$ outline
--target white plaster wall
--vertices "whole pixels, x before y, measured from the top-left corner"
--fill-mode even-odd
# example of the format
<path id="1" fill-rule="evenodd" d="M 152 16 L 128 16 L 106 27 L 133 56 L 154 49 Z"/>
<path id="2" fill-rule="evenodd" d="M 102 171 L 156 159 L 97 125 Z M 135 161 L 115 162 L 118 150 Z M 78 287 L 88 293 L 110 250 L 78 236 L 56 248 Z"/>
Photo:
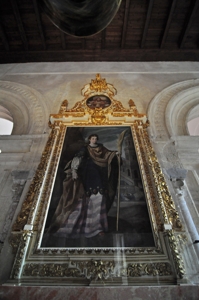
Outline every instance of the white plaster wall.
<path id="1" fill-rule="evenodd" d="M 10 111 L 14 120 L 13 136 L 0 136 L 0 148 L 2 152 L 0 156 L 0 232 L 7 230 L 7 235 L 2 247 L 0 259 L 2 282 L 9 277 L 10 268 L 6 262 L 5 253 L 11 267 L 12 256 L 7 239 L 11 225 L 20 208 L 38 164 L 48 136 L 49 131 L 48 124 L 49 114 L 58 112 L 61 102 L 67 98 L 70 108 L 78 101 L 82 100 L 81 89 L 94 78 L 97 72 L 117 89 L 116 100 L 120 100 L 124 106 L 128 108 L 128 100 L 133 99 L 140 113 L 147 113 L 150 123 L 149 134 L 163 169 L 173 197 L 182 219 L 185 223 L 185 214 L 187 209 L 191 218 L 184 225 L 188 236 L 188 243 L 183 253 L 187 268 L 187 277 L 190 282 L 199 283 L 197 263 L 193 262 L 199 258 L 198 245 L 193 245 L 192 224 L 196 234 L 199 230 L 198 216 L 199 212 L 198 199 L 199 181 L 198 177 L 199 171 L 199 137 L 190 137 L 187 132 L 186 123 L 194 109 L 199 103 L 199 62 L 161 62 L 149 63 L 145 62 L 139 63 L 110 63 L 104 62 L 100 63 L 85 62 L 81 63 L 46 63 L 14 64 L 0 65 L 0 104 Z M 185 180 L 183 201 L 176 193 L 175 179 Z M 17 184 L 23 187 L 13 214 L 9 215 L 15 198 Z M 11 218 L 10 223 L 6 223 L 8 214 Z"/>
<path id="2" fill-rule="evenodd" d="M 41 105 L 46 106 L 50 113 L 58 111 L 61 100 L 67 99 L 71 106 L 77 101 L 82 99 L 81 93 L 81 89 L 85 84 L 90 82 L 91 78 L 94 78 L 96 73 L 100 73 L 102 77 L 106 77 L 107 81 L 115 86 L 118 92 L 115 98 L 121 101 L 126 105 L 131 97 L 135 102 L 138 109 L 141 113 L 146 111 L 151 100 L 161 91 L 172 84 L 187 80 L 199 79 L 199 70 L 198 63 L 191 62 L 171 63 L 167 62 L 141 63 L 106 63 L 108 62 L 96 63 L 89 62 L 77 63 L 34 63 L 10 65 L 0 65 L 0 80 L 9 83 L 10 82 L 15 86 L 11 89 L 19 92 L 24 88 L 29 97 L 34 96 L 36 93 L 38 98 L 40 94 L 43 97 Z M 29 98 L 28 103 L 32 105 L 33 101 Z"/>

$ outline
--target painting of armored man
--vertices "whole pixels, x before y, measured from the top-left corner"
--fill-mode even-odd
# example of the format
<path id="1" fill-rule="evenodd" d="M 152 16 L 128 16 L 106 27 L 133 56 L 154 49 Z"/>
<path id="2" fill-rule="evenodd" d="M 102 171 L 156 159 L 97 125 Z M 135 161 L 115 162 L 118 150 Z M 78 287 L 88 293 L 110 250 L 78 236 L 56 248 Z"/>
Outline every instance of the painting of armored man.
<path id="1" fill-rule="evenodd" d="M 46 222 L 41 247 L 88 248 L 137 247 L 150 247 L 154 246 L 154 240 L 142 181 L 130 127 L 68 127 L 66 133 L 61 155 Z"/>

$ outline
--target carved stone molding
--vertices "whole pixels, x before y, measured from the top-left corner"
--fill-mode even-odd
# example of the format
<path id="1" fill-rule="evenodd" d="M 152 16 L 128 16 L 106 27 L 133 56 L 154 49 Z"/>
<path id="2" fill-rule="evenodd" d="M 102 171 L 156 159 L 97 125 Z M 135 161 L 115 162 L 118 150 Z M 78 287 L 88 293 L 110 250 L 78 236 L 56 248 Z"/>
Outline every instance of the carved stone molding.
<path id="1" fill-rule="evenodd" d="M 170 86 L 165 89 L 155 96 L 149 105 L 148 114 L 149 121 L 151 121 L 150 132 L 150 133 L 154 139 L 163 140 L 161 141 L 166 141 L 170 138 L 171 132 L 169 133 L 170 128 L 172 128 L 172 124 L 169 125 L 169 121 L 170 122 L 167 118 L 165 114 L 167 107 L 172 98 L 181 95 L 181 97 L 176 101 L 178 102 L 182 100 L 183 100 L 183 93 L 188 89 L 190 89 L 198 86 L 199 84 L 199 80 L 197 79 L 192 79 L 194 80 L 189 80 L 177 83 Z M 178 123 L 173 130 L 177 130 L 178 126 L 181 127 L 182 123 Z M 181 122 L 186 119 L 181 118 L 177 119 Z"/>
<path id="2" fill-rule="evenodd" d="M 188 115 L 190 110 L 197 106 L 199 103 L 199 80 L 198 82 L 198 86 L 195 86 L 187 88 L 180 92 L 176 93 L 176 95 L 171 98 L 167 106 L 165 114 L 166 124 L 170 136 L 177 136 L 186 135 L 188 134 L 186 122 Z"/>
<path id="3" fill-rule="evenodd" d="M 43 100 L 43 96 L 39 92 L 34 89 L 24 85 L 18 83 L 6 81 L 0 81 L 0 104 L 7 108 L 11 112 L 14 122 L 14 129 L 13 134 L 36 134 L 43 133 L 46 129 L 46 121 L 48 118 L 48 113 L 47 108 Z"/>

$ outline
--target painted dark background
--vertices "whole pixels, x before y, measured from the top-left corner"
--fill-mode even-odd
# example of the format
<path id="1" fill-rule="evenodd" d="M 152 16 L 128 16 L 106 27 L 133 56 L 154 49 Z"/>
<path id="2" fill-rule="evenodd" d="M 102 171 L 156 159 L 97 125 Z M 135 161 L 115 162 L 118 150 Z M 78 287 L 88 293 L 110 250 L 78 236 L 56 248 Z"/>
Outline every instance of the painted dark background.
<path id="1" fill-rule="evenodd" d="M 121 177 L 120 181 L 121 185 L 120 202 L 119 232 L 116 232 L 117 198 L 117 194 L 108 215 L 109 231 L 102 237 L 97 236 L 91 238 L 71 239 L 60 237 L 55 234 L 44 234 L 41 247 L 117 247 L 154 247 L 154 242 L 148 210 L 138 163 L 133 141 L 130 127 L 100 127 L 68 127 L 66 134 L 56 178 L 45 228 L 48 228 L 62 193 L 62 185 L 65 175 L 63 171 L 67 162 L 73 158 L 75 153 L 87 142 L 87 137 L 91 134 L 96 133 L 99 137 L 99 143 L 101 143 L 107 148 L 111 150 L 117 150 L 117 143 L 120 133 L 126 130 L 122 147 L 122 154 Z"/>

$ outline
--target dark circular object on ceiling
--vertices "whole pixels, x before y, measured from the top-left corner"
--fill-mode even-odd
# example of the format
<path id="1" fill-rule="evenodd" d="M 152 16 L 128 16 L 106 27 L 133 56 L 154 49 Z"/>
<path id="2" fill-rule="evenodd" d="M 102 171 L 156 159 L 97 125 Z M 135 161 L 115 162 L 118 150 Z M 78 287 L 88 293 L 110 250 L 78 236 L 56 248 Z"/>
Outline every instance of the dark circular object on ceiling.
<path id="1" fill-rule="evenodd" d="M 105 28 L 111 21 L 114 17 L 118 10 L 122 0 L 39 0 L 38 3 L 43 11 L 47 14 L 51 21 L 60 29 L 68 34 L 79 37 L 84 37 L 93 35 L 99 32 Z"/>

